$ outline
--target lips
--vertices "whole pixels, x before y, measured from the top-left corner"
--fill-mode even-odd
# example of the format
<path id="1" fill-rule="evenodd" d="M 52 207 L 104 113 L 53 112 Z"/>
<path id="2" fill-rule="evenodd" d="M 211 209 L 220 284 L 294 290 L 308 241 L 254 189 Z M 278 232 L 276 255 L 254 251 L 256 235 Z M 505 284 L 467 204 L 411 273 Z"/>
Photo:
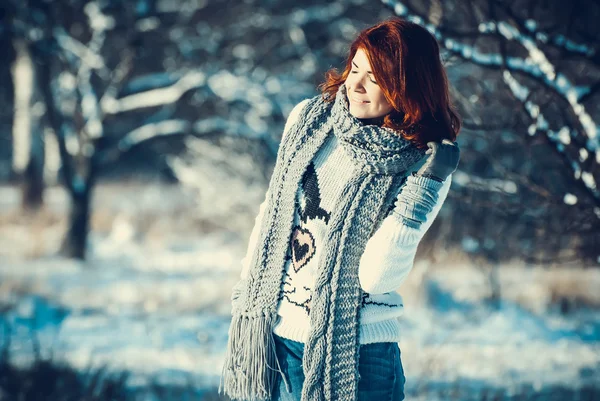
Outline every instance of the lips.
<path id="1" fill-rule="evenodd" d="M 370 103 L 369 101 L 356 99 L 352 98 L 351 99 L 352 101 L 359 104 L 365 104 Z"/>

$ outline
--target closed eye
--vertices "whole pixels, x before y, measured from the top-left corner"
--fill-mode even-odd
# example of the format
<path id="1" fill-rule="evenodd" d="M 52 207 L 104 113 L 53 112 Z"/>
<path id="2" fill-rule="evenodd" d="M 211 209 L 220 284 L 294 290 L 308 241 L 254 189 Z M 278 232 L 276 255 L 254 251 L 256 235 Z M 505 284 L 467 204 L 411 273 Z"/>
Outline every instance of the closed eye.
<path id="1" fill-rule="evenodd" d="M 357 74 L 358 72 L 359 71 L 351 70 L 352 75 L 353 74 Z M 369 79 L 372 83 L 377 84 L 377 82 L 372 80 L 373 79 Z"/>

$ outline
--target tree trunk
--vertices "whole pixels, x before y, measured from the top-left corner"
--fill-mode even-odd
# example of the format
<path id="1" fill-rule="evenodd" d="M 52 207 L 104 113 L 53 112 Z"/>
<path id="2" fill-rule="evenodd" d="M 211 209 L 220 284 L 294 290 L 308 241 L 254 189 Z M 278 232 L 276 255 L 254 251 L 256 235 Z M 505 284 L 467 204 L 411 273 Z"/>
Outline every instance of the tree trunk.
<path id="1" fill-rule="evenodd" d="M 22 182 L 21 186 L 22 192 L 22 197 L 21 204 L 24 210 L 38 210 L 43 204 L 43 196 L 45 187 L 44 176 L 44 148 L 43 139 L 40 132 L 36 132 L 32 137 L 31 149 L 31 156 L 25 170 L 22 174 Z"/>
<path id="2" fill-rule="evenodd" d="M 61 252 L 66 257 L 84 260 L 86 255 L 86 248 L 89 228 L 90 208 L 91 194 L 93 186 L 89 183 L 85 183 L 88 184 L 79 192 L 71 190 L 71 205 L 69 223 L 69 228 L 62 243 Z"/>
<path id="3" fill-rule="evenodd" d="M 71 205 L 68 230 L 62 243 L 60 253 L 66 257 L 84 260 L 86 255 L 86 248 L 89 224 L 91 195 L 96 176 L 96 164 L 93 156 L 87 157 L 79 163 L 75 163 L 75 158 L 80 155 L 71 155 L 67 149 L 65 136 L 66 132 L 63 122 L 63 117 L 57 106 L 51 89 L 52 75 L 52 59 L 38 51 L 35 58 L 39 65 L 38 72 L 38 81 L 40 89 L 46 108 L 46 116 L 56 136 L 61 165 L 61 174 L 62 182 L 71 197 Z"/>
<path id="4" fill-rule="evenodd" d="M 33 64 L 29 44 L 23 39 L 14 39 L 13 44 L 15 51 L 15 58 L 11 70 L 14 89 L 14 105 L 15 109 L 13 121 L 13 149 L 12 158 L 13 176 L 21 182 L 22 196 L 21 204 L 24 209 L 33 210 L 39 209 L 43 203 L 44 181 L 44 143 L 40 125 L 40 110 L 34 111 L 32 100 L 35 92 L 35 80 L 36 72 Z"/>

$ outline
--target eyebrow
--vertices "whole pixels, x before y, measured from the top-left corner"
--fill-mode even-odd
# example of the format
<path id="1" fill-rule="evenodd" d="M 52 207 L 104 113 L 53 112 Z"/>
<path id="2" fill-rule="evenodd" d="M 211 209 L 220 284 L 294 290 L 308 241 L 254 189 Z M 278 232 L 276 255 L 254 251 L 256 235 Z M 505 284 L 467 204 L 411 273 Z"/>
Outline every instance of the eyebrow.
<path id="1" fill-rule="evenodd" d="M 352 60 L 352 64 L 357 68 L 359 68 L 357 64 L 353 61 Z M 372 74 L 372 71 L 367 71 L 367 73 Z"/>

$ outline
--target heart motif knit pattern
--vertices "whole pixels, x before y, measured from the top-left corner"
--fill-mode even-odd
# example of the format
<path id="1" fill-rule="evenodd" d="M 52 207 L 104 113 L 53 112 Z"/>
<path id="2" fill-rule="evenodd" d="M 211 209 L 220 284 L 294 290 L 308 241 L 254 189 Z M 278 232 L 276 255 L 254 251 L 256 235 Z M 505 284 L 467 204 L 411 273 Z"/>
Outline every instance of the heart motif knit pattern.
<path id="1" fill-rule="evenodd" d="M 315 241 L 310 231 L 298 226 L 296 226 L 292 238 L 292 261 L 294 269 L 297 273 L 303 266 L 307 264 L 315 253 Z"/>

